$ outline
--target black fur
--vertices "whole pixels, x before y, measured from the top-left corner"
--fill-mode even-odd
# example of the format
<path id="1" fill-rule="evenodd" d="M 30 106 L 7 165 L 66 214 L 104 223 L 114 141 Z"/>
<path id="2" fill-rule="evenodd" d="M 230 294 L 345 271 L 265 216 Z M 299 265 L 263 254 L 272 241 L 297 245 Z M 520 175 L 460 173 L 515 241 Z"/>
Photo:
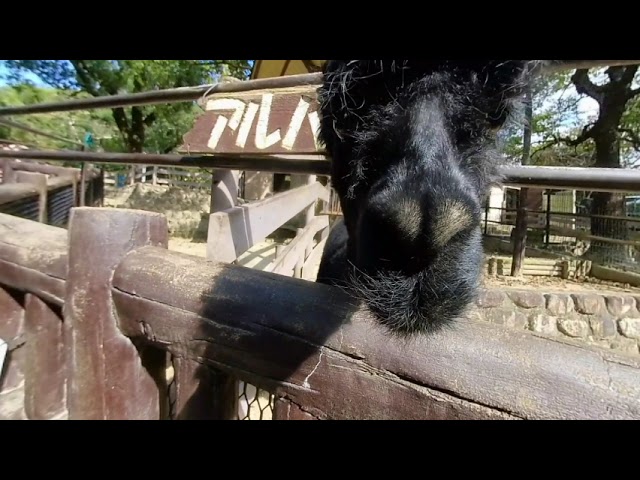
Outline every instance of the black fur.
<path id="1" fill-rule="evenodd" d="M 332 158 L 332 183 L 339 196 L 344 217 L 331 231 L 320 266 L 318 282 L 343 286 L 363 302 L 381 323 L 394 333 L 405 334 L 430 331 L 461 315 L 474 300 L 479 286 L 483 254 L 480 229 L 482 205 L 491 184 L 499 183 L 496 167 L 500 159 L 496 147 L 496 132 L 515 110 L 533 61 L 330 60 L 324 67 L 324 81 L 319 90 L 321 123 L 319 136 Z"/>

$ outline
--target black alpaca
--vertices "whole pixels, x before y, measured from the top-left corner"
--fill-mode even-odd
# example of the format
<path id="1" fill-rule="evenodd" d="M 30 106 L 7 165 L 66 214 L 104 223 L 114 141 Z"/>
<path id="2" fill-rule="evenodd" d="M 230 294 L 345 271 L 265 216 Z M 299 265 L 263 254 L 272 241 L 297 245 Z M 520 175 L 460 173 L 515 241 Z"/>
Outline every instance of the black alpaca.
<path id="1" fill-rule="evenodd" d="M 332 183 L 339 196 L 344 216 L 330 232 L 319 270 L 318 282 L 343 286 L 360 300 L 389 331 L 399 334 L 427 332 L 442 326 L 461 315 L 474 300 L 479 287 L 483 255 L 480 227 L 484 201 L 491 185 L 499 183 L 497 168 L 500 158 L 496 145 L 496 134 L 515 110 L 534 61 L 329 60 L 325 65 L 323 85 L 318 89 L 321 115 L 320 137 L 332 159 Z"/>

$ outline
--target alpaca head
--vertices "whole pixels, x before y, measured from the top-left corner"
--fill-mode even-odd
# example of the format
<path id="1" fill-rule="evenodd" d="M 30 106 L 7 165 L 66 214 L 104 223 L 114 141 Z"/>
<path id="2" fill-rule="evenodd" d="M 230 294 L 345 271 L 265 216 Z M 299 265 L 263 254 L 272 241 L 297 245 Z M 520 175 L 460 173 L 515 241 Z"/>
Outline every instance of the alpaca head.
<path id="1" fill-rule="evenodd" d="M 484 201 L 491 185 L 498 182 L 497 167 L 500 158 L 496 148 L 496 134 L 515 110 L 523 91 L 533 61 L 330 60 L 324 67 L 324 81 L 319 90 L 321 123 L 320 136 L 332 158 L 332 184 L 340 198 L 347 233 L 348 286 L 380 321 L 392 331 L 405 333 L 429 331 L 462 314 L 473 301 L 479 286 L 483 256 L 480 227 Z"/>

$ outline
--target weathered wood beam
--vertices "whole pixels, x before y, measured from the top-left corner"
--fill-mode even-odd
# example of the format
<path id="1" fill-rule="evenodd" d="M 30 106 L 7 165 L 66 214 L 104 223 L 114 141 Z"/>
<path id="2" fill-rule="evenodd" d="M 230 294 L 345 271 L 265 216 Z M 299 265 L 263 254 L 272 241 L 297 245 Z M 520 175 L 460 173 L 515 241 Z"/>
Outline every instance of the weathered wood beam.
<path id="1" fill-rule="evenodd" d="M 294 216 L 313 203 L 318 198 L 324 199 L 329 197 L 329 191 L 321 183 L 317 182 L 313 184 L 304 186 L 275 195 L 266 199 L 214 213 L 210 215 L 207 246 L 207 258 L 224 262 L 231 262 L 256 244 L 260 242 Z"/>
<path id="2" fill-rule="evenodd" d="M 459 321 L 454 328 L 408 341 L 390 337 L 353 305 L 353 301 L 337 288 L 236 266 L 203 262 L 198 258 L 147 246 L 130 253 L 116 269 L 113 279 L 113 294 L 122 330 L 129 336 L 154 343 L 178 354 L 239 376 L 243 380 L 273 392 L 317 418 L 434 419 L 640 419 L 640 360 L 578 343 L 557 341 L 483 322 Z"/>
<path id="3" fill-rule="evenodd" d="M 313 274 L 321 259 L 326 243 L 328 237 L 324 237 L 326 238 L 321 239 L 317 245 L 313 249 L 311 253 L 303 265 L 302 272 L 302 278 L 309 281 L 315 281 L 315 277 Z"/>
<path id="4" fill-rule="evenodd" d="M 28 418 L 34 420 L 45 420 L 67 416 L 66 405 L 66 383 L 67 375 L 63 331 L 63 322 L 59 311 L 55 311 L 38 297 L 32 294 L 27 294 L 25 304 L 25 324 L 28 341 L 25 346 L 27 354 L 25 356 L 25 410 Z"/>
<path id="5" fill-rule="evenodd" d="M 294 238 L 289 245 L 287 245 L 279 257 L 262 270 L 279 274 L 288 274 L 295 266 L 298 261 L 302 259 L 304 261 L 305 252 L 312 243 L 317 232 L 329 226 L 328 216 L 319 216 L 313 218 L 307 227 L 304 228 L 302 233 Z"/>
<path id="6" fill-rule="evenodd" d="M 43 299 L 56 305 L 62 305 L 65 293 L 65 282 L 67 271 L 67 251 L 68 247 L 67 230 L 0 213 L 0 262 L 1 282 L 6 285 L 25 292 L 33 293 Z"/>
<path id="7" fill-rule="evenodd" d="M 67 405 L 70 420 L 106 420 L 159 419 L 161 408 L 161 376 L 165 375 L 164 355 L 156 355 L 146 346 L 136 346 L 118 328 L 119 320 L 113 308 L 110 280 L 117 265 L 129 253 L 139 247 L 150 245 L 167 247 L 168 233 L 166 217 L 156 213 L 135 210 L 81 207 L 72 209 L 69 230 L 69 265 L 64 308 L 64 340 L 68 369 Z M 151 357 L 157 362 L 154 366 L 148 362 Z"/>

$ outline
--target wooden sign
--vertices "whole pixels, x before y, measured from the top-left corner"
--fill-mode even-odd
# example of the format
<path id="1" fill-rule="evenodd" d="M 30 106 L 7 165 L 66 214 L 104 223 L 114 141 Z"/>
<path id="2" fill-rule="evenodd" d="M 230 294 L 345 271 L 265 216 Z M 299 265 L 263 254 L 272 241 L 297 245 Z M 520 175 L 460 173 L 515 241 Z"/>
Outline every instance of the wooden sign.
<path id="1" fill-rule="evenodd" d="M 194 127 L 183 138 L 184 142 L 179 151 L 189 154 L 213 153 L 240 154 L 312 154 L 325 152 L 317 143 L 319 123 L 316 85 L 298 87 L 211 95 L 205 101 L 206 112 L 196 120 Z"/>

